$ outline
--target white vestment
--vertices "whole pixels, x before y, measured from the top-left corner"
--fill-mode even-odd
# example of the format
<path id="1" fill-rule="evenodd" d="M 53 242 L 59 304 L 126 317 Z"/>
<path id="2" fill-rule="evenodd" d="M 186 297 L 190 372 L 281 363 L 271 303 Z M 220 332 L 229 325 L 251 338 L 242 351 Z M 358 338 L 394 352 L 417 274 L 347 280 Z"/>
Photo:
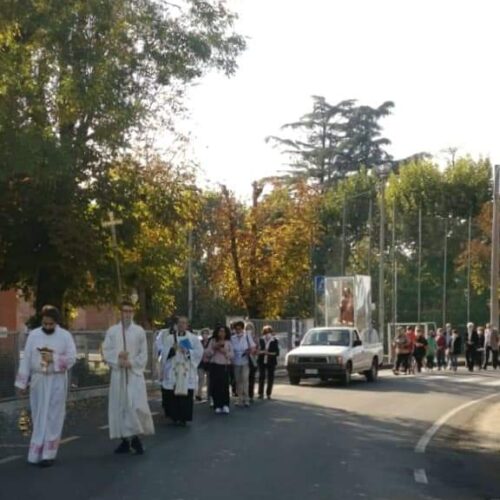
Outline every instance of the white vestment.
<path id="1" fill-rule="evenodd" d="M 148 358 L 148 348 L 146 336 L 143 328 L 133 323 L 126 329 L 126 350 L 132 367 L 128 369 L 120 367 L 118 363 L 118 357 L 120 352 L 124 351 L 122 327 L 120 322 L 107 331 L 103 347 L 104 358 L 111 369 L 111 378 L 108 410 L 110 439 L 127 438 L 133 436 L 154 434 L 154 426 L 148 402 L 144 371 L 146 367 Z"/>
<path id="2" fill-rule="evenodd" d="M 74 364 L 76 360 L 76 349 L 72 334 L 58 326 L 52 334 L 45 334 L 41 328 L 31 331 L 28 337 L 16 379 L 15 386 L 22 390 L 30 386 L 30 403 L 32 415 L 33 429 L 28 457 L 29 463 L 38 463 L 42 460 L 52 460 L 56 457 L 62 432 L 65 417 L 67 393 L 67 372 Z M 39 349 L 47 348 L 53 351 L 53 363 L 43 366 Z"/>
<path id="3" fill-rule="evenodd" d="M 189 339 L 193 349 L 189 351 L 188 357 L 179 350 L 174 356 L 168 359 L 169 352 L 175 343 L 175 336 L 167 329 L 159 332 L 156 342 L 157 348 L 160 353 L 160 381 L 164 390 L 175 390 L 177 394 L 181 395 L 187 393 L 187 390 L 196 390 L 198 387 L 198 367 L 204 354 L 204 350 L 199 337 L 189 332 L 182 336 L 178 335 L 177 338 L 178 342 L 182 339 Z M 182 366 L 186 366 L 186 373 L 181 370 Z"/>

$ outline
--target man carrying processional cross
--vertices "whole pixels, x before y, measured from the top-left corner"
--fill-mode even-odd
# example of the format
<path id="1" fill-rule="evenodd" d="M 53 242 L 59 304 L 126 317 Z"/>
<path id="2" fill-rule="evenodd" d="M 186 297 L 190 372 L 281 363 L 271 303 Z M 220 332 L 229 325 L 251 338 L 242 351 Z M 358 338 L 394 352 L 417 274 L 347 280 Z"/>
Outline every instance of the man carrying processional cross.
<path id="1" fill-rule="evenodd" d="M 154 434 L 154 425 L 148 402 L 146 385 L 144 374 L 148 359 L 148 347 L 146 335 L 144 329 L 133 322 L 134 307 L 131 301 L 122 301 L 121 306 L 121 321 L 107 331 L 103 347 L 103 355 L 106 362 L 111 367 L 111 380 L 109 394 L 108 414 L 109 422 L 109 433 L 111 439 L 122 439 L 119 445 L 115 450 L 116 454 L 127 454 L 133 451 L 141 456 L 144 452 L 144 447 L 139 436 Z"/>

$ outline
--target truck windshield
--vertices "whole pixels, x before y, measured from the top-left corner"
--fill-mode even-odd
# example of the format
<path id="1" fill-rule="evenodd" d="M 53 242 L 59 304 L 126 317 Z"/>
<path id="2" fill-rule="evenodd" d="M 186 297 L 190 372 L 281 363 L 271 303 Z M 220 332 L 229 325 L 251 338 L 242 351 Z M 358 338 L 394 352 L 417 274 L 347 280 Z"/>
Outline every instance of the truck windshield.
<path id="1" fill-rule="evenodd" d="M 343 329 L 336 329 L 334 330 L 313 330 L 307 333 L 301 345 L 310 346 L 350 346 L 350 334 L 349 330 Z"/>

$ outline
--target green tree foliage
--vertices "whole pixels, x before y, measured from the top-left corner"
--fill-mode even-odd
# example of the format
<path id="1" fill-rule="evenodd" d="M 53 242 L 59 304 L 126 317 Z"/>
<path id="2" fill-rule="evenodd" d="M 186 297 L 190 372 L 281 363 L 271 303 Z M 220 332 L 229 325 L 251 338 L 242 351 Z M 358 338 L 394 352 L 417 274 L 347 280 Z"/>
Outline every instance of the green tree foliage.
<path id="1" fill-rule="evenodd" d="M 379 121 L 390 114 L 394 106 L 392 102 L 388 101 L 375 108 L 364 105 L 357 105 L 356 100 L 345 100 L 333 105 L 329 104 L 323 96 L 313 96 L 313 110 L 298 121 L 284 125 L 283 129 L 296 132 L 297 138 L 283 138 L 274 136 L 267 138 L 281 148 L 285 154 L 291 157 L 291 178 L 304 179 L 318 184 L 323 187 L 328 187 L 351 172 L 358 172 L 362 167 L 369 169 L 392 159 L 385 149 L 391 142 L 381 135 L 383 131 Z"/>
<path id="2" fill-rule="evenodd" d="M 118 0 L 111 2 L 76 0 L 37 1 L 22 0 L 5 4 L 0 12 L 0 193 L 0 274 L 2 287 L 20 286 L 35 293 L 37 307 L 47 302 L 62 306 L 67 291 L 88 279 L 88 273 L 102 252 L 103 236 L 101 222 L 110 207 L 105 199 L 99 199 L 98 186 L 108 182 L 114 159 L 130 149 L 131 140 L 157 119 L 170 89 L 181 95 L 183 86 L 213 67 L 232 75 L 236 66 L 236 57 L 244 48 L 244 40 L 233 32 L 234 15 L 225 8 L 223 2 L 188 0 L 179 8 L 163 0 Z"/>

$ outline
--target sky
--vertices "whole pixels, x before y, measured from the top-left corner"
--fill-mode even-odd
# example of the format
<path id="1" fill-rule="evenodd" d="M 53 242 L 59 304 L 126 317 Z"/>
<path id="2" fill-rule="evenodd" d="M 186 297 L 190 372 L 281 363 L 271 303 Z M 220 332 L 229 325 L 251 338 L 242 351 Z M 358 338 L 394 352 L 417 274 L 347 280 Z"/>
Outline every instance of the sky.
<path id="1" fill-rule="evenodd" d="M 312 95 L 323 95 L 332 104 L 347 98 L 357 98 L 360 103 L 376 106 L 387 100 L 395 101 L 394 115 L 383 120 L 384 133 L 392 142 L 389 152 L 399 159 L 421 151 L 428 151 L 444 162 L 446 148 L 457 147 L 458 153 L 488 156 L 496 163 L 500 163 L 500 79 L 498 26 L 500 2 L 492 0 L 229 0 L 229 4 L 240 16 L 236 29 L 248 38 L 248 48 L 240 58 L 238 72 L 230 79 L 211 72 L 189 91 L 190 118 L 188 123 L 194 154 L 201 168 L 200 180 L 214 184 L 225 183 L 243 197 L 249 196 L 251 181 L 285 170 L 286 159 L 264 139 L 269 135 L 280 135 L 280 126 L 310 111 Z"/>

